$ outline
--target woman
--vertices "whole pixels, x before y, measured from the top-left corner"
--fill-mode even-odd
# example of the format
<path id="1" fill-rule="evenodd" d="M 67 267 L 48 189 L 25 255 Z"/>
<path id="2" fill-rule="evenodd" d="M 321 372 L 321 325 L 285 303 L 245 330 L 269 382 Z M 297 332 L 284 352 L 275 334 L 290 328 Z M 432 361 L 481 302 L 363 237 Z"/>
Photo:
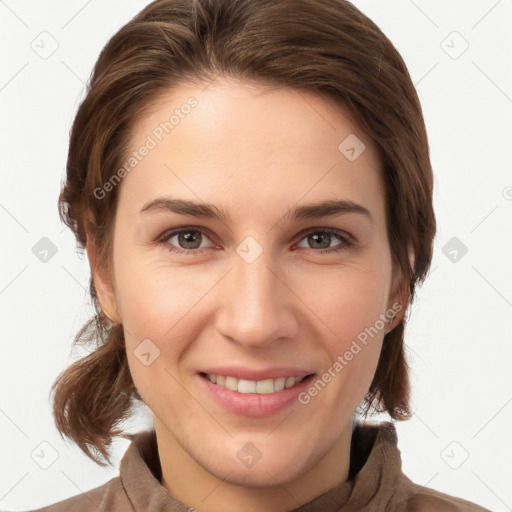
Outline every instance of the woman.
<path id="1" fill-rule="evenodd" d="M 119 31 L 103 49 L 72 128 L 65 184 L 59 201 L 61 215 L 88 254 L 92 275 L 90 289 L 98 314 L 77 334 L 77 340 L 101 340 L 98 348 L 63 372 L 54 384 L 54 413 L 58 429 L 100 465 L 109 460 L 108 448 L 136 402 L 144 402 L 154 415 L 154 429 L 135 435 L 120 465 L 120 476 L 95 489 L 39 510 L 44 511 L 334 511 L 485 511 L 474 503 L 414 484 L 402 473 L 394 423 L 372 424 L 361 419 L 373 411 L 387 412 L 393 421 L 410 417 L 408 372 L 403 349 L 406 310 L 429 269 L 436 226 L 432 203 L 433 179 L 421 106 L 402 58 L 377 26 L 347 1 L 156 0 Z"/>

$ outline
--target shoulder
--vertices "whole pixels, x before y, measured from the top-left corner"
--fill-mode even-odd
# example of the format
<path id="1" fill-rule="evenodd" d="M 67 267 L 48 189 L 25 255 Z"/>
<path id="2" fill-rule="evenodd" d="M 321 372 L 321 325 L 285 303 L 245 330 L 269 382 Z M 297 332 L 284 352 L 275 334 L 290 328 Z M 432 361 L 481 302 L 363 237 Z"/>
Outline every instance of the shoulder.
<path id="1" fill-rule="evenodd" d="M 126 512 L 130 512 L 132 508 L 119 476 L 118 476 L 95 488 L 81 493 L 53 504 L 31 511 L 32 512 L 70 512 L 74 511 L 87 512 L 98 512 L 98 510 L 107 510 L 110 512 L 115 512 L 119 511 Z"/>
<path id="2" fill-rule="evenodd" d="M 405 510 L 409 512 L 491 512 L 491 511 L 474 503 L 455 496 L 449 495 L 428 487 L 421 486 L 412 482 L 407 476 L 403 475 L 399 483 L 396 488 L 395 495 L 396 500 L 406 504 Z"/>

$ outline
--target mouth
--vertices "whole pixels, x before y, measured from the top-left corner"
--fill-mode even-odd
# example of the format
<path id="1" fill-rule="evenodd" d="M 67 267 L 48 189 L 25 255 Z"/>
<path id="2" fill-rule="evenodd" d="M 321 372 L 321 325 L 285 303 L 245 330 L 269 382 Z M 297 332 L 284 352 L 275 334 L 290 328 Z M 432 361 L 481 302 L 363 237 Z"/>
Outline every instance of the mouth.
<path id="1" fill-rule="evenodd" d="M 306 379 L 313 376 L 315 374 L 310 374 L 303 376 L 298 376 L 280 377 L 255 381 L 256 380 L 239 379 L 233 376 L 218 375 L 200 372 L 201 377 L 205 378 L 213 384 L 227 389 L 233 391 L 244 394 L 269 394 L 289 389 L 294 387 Z"/>
<path id="2" fill-rule="evenodd" d="M 252 417 L 267 417 L 278 413 L 298 404 L 298 396 L 305 391 L 315 377 L 315 373 L 300 372 L 296 375 L 281 376 L 276 372 L 273 378 L 262 378 L 255 380 L 239 378 L 232 375 L 221 375 L 220 372 L 216 373 L 201 372 L 197 373 L 199 388 L 207 399 L 212 401 L 226 412 L 239 416 Z"/>

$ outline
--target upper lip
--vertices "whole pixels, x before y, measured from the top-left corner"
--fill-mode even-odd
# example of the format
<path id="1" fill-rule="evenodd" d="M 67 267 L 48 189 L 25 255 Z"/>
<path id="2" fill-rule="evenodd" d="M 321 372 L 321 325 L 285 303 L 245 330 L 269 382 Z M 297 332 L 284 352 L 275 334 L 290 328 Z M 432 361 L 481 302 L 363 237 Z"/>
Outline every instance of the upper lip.
<path id="1" fill-rule="evenodd" d="M 211 367 L 200 370 L 199 373 L 204 373 L 212 375 L 231 376 L 239 379 L 257 381 L 269 379 L 275 379 L 281 377 L 297 377 L 301 378 L 314 373 L 301 368 L 287 367 L 276 367 L 261 369 L 255 369 L 239 366 L 225 366 L 223 367 Z"/>

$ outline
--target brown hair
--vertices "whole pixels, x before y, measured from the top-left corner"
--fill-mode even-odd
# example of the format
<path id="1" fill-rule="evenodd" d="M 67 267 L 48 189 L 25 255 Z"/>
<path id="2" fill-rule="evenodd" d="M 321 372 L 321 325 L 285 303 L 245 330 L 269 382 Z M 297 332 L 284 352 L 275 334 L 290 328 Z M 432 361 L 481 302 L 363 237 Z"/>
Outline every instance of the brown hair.
<path id="1" fill-rule="evenodd" d="M 100 200 L 93 192 L 104 185 L 123 164 L 132 127 L 161 95 L 183 82 L 206 82 L 222 76 L 319 93 L 345 107 L 376 147 L 382 161 L 387 207 L 386 218 L 393 263 L 393 275 L 408 295 L 408 304 L 412 302 L 416 285 L 423 281 L 430 265 L 436 225 L 432 202 L 433 179 L 427 138 L 420 102 L 404 62 L 390 41 L 373 22 L 346 0 L 157 0 L 144 9 L 113 36 L 102 50 L 88 84 L 86 96 L 79 108 L 71 130 L 66 179 L 59 200 L 60 217 L 74 231 L 79 249 L 86 248 L 88 230 L 93 233 L 98 260 L 104 269 L 111 272 L 112 236 L 118 195 L 115 187 Z M 91 276 L 90 293 L 97 313 L 77 334 L 74 344 L 96 342 L 96 349 L 64 370 L 54 382 L 54 417 L 59 431 L 74 441 L 91 458 L 101 465 L 100 454 L 110 463 L 107 449 L 115 436 L 124 435 L 120 424 L 129 416 L 136 401 L 141 399 L 134 385 L 128 366 L 122 325 L 110 325 L 103 315 Z M 365 399 L 366 411 L 387 411 L 393 419 L 402 420 L 409 416 L 409 381 L 403 343 L 405 320 L 403 315 L 399 323 L 385 336 L 375 376 Z M 408 249 L 413 251 L 415 259 L 411 267 Z"/>

